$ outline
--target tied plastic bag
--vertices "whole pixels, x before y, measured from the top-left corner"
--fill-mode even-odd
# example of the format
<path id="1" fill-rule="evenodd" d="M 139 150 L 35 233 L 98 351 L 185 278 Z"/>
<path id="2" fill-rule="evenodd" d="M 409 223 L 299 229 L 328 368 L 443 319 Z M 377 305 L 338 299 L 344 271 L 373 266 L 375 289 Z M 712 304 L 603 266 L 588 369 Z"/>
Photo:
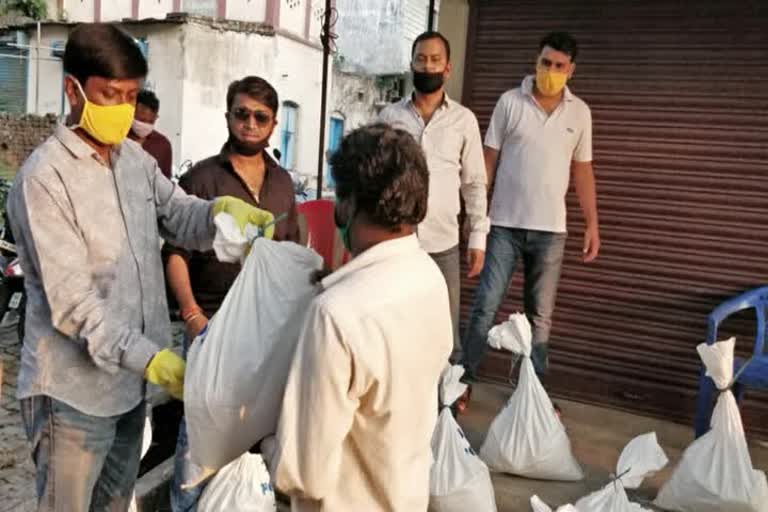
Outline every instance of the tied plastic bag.
<path id="1" fill-rule="evenodd" d="M 627 488 L 634 489 L 639 487 L 644 479 L 663 468 L 669 461 L 658 443 L 655 431 L 637 437 L 630 441 L 623 450 L 617 463 L 615 478 L 601 489 L 578 500 L 574 506 L 569 504 L 558 508 L 556 512 L 651 512 L 636 503 L 630 502 L 625 490 Z M 552 512 L 551 508 L 535 495 L 531 499 L 531 506 L 535 512 Z"/>
<path id="2" fill-rule="evenodd" d="M 622 452 L 617 463 L 615 479 L 600 490 L 582 498 L 576 502 L 575 507 L 581 512 L 633 512 L 650 511 L 630 501 L 624 489 L 635 489 L 639 487 L 644 479 L 663 468 L 669 461 L 658 443 L 655 431 L 637 437 L 628 443 Z"/>
<path id="3" fill-rule="evenodd" d="M 219 213 L 214 218 L 214 223 L 217 229 L 214 237 L 213 248 L 218 260 L 222 262 L 233 263 L 239 262 L 242 263 L 245 257 L 246 250 L 251 240 L 260 235 L 259 227 L 252 224 L 247 224 L 243 233 L 232 216 L 226 213 Z"/>
<path id="4" fill-rule="evenodd" d="M 571 452 L 571 446 L 564 427 L 555 414 L 553 405 L 535 373 L 530 357 L 532 345 L 531 325 L 523 314 L 512 314 L 507 321 L 491 329 L 488 341 L 491 346 L 498 349 L 506 349 L 523 356 L 518 385 L 509 401 L 493 421 L 480 451 L 481 458 L 494 470 L 527 477 L 548 480 L 574 481 L 583 479 L 583 472 Z"/>
<path id="5" fill-rule="evenodd" d="M 276 242 L 260 238 L 255 241 L 242 269 L 218 311 L 204 331 L 193 341 L 188 355 L 185 382 L 185 411 L 192 462 L 203 468 L 198 481 L 245 453 L 251 446 L 276 430 L 289 369 L 309 305 L 316 294 L 316 287 L 310 283 L 310 274 L 322 268 L 322 258 L 310 249 L 288 242 Z"/>
<path id="6" fill-rule="evenodd" d="M 435 460 L 430 471 L 430 493 L 429 512 L 464 512 L 469 511 L 496 512 L 496 508 L 494 491 L 488 469 L 472 449 L 462 430 L 453 417 L 449 408 L 445 407 L 440 414 L 432 441 L 433 456 Z"/>
<path id="7" fill-rule="evenodd" d="M 530 501 L 531 507 L 533 512 L 553 512 L 552 508 L 545 503 L 536 495 L 532 496 Z M 581 512 L 572 505 L 568 504 L 558 507 L 554 512 Z"/>
<path id="8" fill-rule="evenodd" d="M 274 490 L 270 482 L 270 476 L 262 457 L 257 454 L 245 453 L 219 471 L 208 484 L 202 494 L 197 508 L 198 512 L 276 512 L 277 508 Z"/>
<path id="9" fill-rule="evenodd" d="M 711 430 L 691 444 L 685 451 L 680 462 L 669 481 L 663 486 L 655 502 L 657 506 L 670 510 L 690 512 L 768 512 L 768 484 L 764 473 L 753 468 L 737 403 L 730 389 L 733 372 L 735 337 L 711 345 L 699 344 L 697 350 L 706 368 L 706 375 L 712 378 L 720 393 L 710 421 Z"/>
<path id="10" fill-rule="evenodd" d="M 452 405 L 458 398 L 462 396 L 467 389 L 469 385 L 460 381 L 465 371 L 464 367 L 460 365 L 448 365 L 443 371 L 440 378 L 439 389 L 439 395 L 442 406 L 448 407 Z"/>
<path id="11" fill-rule="evenodd" d="M 141 454 L 142 460 L 151 447 L 152 441 L 152 433 L 151 410 L 148 410 L 145 420 L 145 426 L 144 424 Z M 128 512 L 138 512 L 138 506 L 136 500 L 135 493 L 134 491 L 131 501 L 129 505 Z"/>

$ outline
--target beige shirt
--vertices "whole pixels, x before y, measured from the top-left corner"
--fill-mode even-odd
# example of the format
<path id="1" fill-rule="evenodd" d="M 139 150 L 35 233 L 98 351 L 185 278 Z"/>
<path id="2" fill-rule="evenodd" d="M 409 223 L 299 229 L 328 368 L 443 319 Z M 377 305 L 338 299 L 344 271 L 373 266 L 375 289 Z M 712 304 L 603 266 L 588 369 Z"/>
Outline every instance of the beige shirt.
<path id="1" fill-rule="evenodd" d="M 438 268 L 420 247 L 415 235 L 377 244 L 322 281 L 325 289 L 312 303 L 289 375 L 277 436 L 277 450 L 270 464 L 277 488 L 292 496 L 292 511 L 372 512 L 381 511 L 426 511 L 428 504 L 432 433 L 436 423 L 438 378 L 451 352 L 453 342 L 446 284 Z"/>
<path id="2" fill-rule="evenodd" d="M 464 201 L 470 228 L 469 248 L 484 250 L 490 225 L 487 214 L 487 179 L 482 148 L 482 141 L 476 116 L 468 109 L 445 96 L 443 103 L 433 115 L 429 123 L 425 124 L 410 98 L 388 106 L 380 114 L 381 121 L 409 132 L 421 146 L 426 156 L 430 176 L 428 209 L 426 217 L 418 228 L 418 236 L 422 246 L 429 253 L 443 252 L 459 244 L 459 230 L 458 217 L 461 207 L 460 194 Z"/>

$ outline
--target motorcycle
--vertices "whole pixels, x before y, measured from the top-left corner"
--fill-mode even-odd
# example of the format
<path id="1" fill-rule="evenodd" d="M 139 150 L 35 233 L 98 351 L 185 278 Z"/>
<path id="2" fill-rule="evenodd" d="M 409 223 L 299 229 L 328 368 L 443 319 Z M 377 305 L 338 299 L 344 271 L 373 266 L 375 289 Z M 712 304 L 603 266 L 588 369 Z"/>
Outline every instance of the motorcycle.
<path id="1" fill-rule="evenodd" d="M 0 327 L 8 327 L 16 323 L 17 332 L 19 336 L 19 340 L 23 340 L 26 302 L 26 295 L 24 287 L 24 273 L 20 264 L 14 240 L 6 216 L 4 224 L 0 231 Z"/>

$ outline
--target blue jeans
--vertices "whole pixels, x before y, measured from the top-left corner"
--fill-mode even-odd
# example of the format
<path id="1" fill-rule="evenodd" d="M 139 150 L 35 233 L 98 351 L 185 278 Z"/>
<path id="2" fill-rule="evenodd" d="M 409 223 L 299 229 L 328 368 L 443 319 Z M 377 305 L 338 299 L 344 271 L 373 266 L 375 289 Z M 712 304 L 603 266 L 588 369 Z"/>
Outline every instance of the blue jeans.
<path id="1" fill-rule="evenodd" d="M 21 413 L 27 437 L 32 446 L 32 455 L 36 471 L 36 490 L 38 498 L 38 511 L 56 511 L 79 512 L 98 511 L 126 511 L 129 506 L 139 469 L 141 447 L 146 414 L 144 402 L 130 411 L 116 416 L 102 417 L 88 415 L 62 402 L 44 395 L 39 395 L 21 400 Z"/>
<path id="2" fill-rule="evenodd" d="M 532 325 L 533 333 L 533 348 L 531 358 L 537 373 L 542 377 L 548 364 L 547 356 L 552 317 L 565 248 L 566 234 L 491 226 L 484 266 L 475 295 L 470 318 L 463 341 L 464 355 L 462 362 L 469 378 L 475 378 L 479 364 L 487 349 L 487 335 L 494 322 L 498 310 L 505 296 L 518 262 L 522 260 L 524 268 L 524 303 L 525 313 Z"/>
<path id="3" fill-rule="evenodd" d="M 195 478 L 202 469 L 191 461 L 185 416 L 181 418 L 174 460 L 174 475 L 170 491 L 171 505 L 172 512 L 195 512 L 200 498 L 207 484 L 208 480 L 192 487 L 182 489 L 182 485 Z M 185 360 L 191 343 L 185 335 L 183 342 L 183 356 Z"/>

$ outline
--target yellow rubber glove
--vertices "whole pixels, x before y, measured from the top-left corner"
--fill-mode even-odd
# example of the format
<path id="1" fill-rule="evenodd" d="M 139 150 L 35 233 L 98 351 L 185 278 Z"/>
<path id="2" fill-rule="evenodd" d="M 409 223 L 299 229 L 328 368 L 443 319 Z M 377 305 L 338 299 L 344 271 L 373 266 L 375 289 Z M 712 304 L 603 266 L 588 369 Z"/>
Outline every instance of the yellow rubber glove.
<path id="1" fill-rule="evenodd" d="M 163 349 L 156 354 L 150 361 L 145 371 L 145 379 L 151 383 L 163 387 L 170 395 L 179 400 L 183 400 L 183 392 L 185 369 L 186 366 L 185 361 L 169 349 Z"/>
<path id="2" fill-rule="evenodd" d="M 238 198 L 230 196 L 222 196 L 214 200 L 213 211 L 214 216 L 220 213 L 227 213 L 233 217 L 238 225 L 242 233 L 245 233 L 245 227 L 249 224 L 262 227 L 270 223 L 274 220 L 272 213 L 255 207 Z M 266 229 L 263 235 L 265 238 L 272 239 L 274 232 L 274 225 L 269 225 Z"/>

